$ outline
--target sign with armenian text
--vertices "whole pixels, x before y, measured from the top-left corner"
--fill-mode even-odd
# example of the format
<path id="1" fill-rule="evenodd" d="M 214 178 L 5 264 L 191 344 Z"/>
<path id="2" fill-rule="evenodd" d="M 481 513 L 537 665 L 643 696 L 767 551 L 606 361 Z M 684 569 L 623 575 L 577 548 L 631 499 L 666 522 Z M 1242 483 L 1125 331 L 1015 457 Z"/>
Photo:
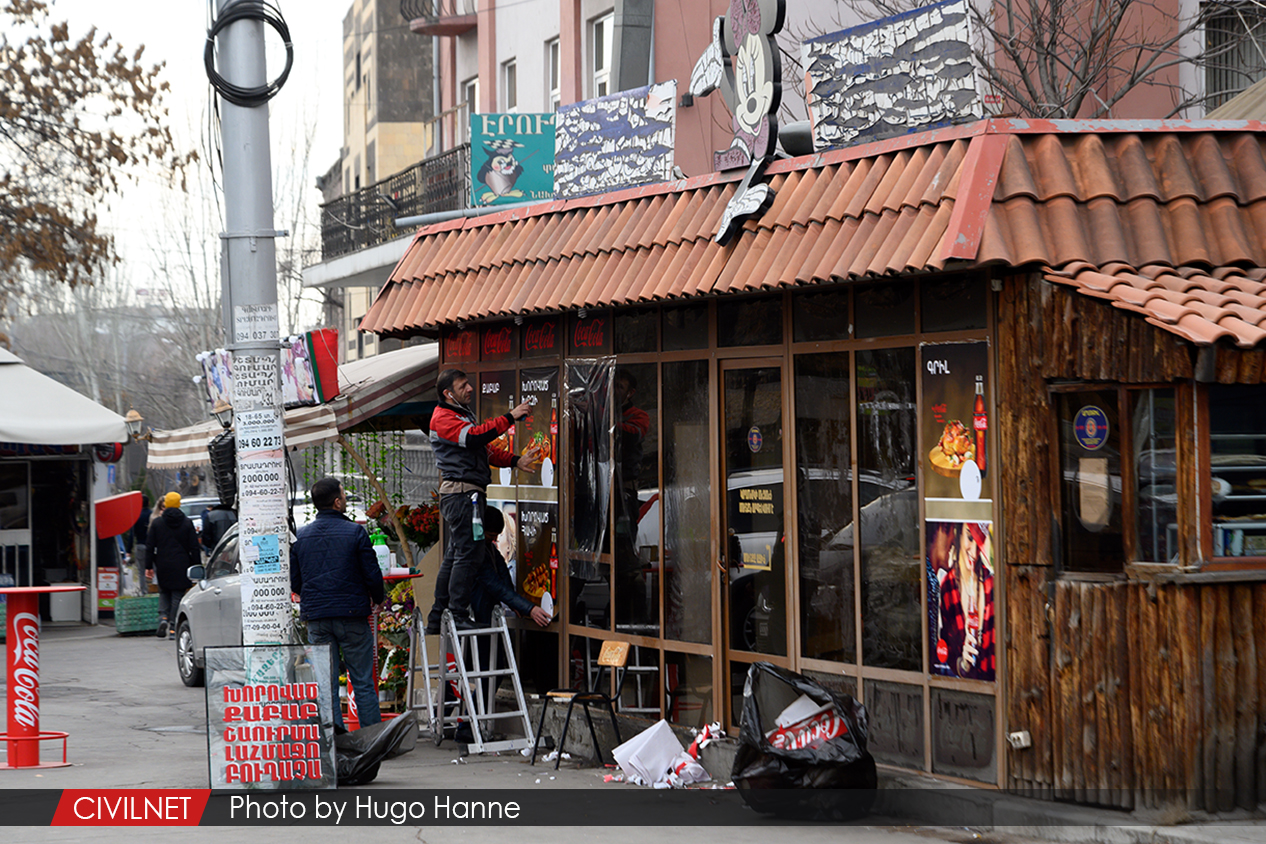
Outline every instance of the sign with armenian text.
<path id="1" fill-rule="evenodd" d="M 210 784 L 211 789 L 254 790 L 305 790 L 336 787 L 331 653 L 328 644 L 248 647 L 205 647 L 205 678 Z"/>
<path id="2" fill-rule="evenodd" d="M 542 114 L 470 114 L 471 160 L 471 207 L 480 207 L 523 203 L 535 200 L 548 201 L 554 196 L 555 113 Z"/>

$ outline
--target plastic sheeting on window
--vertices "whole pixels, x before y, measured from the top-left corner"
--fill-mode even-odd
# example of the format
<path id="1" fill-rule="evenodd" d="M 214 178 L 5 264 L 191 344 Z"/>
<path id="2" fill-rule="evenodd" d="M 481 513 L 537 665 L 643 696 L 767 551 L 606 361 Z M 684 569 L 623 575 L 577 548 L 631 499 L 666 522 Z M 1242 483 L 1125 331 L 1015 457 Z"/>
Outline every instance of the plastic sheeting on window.
<path id="1" fill-rule="evenodd" d="M 612 391 L 615 357 L 568 360 L 566 376 L 567 399 L 564 404 L 564 420 L 570 431 L 572 484 L 571 519 L 571 576 L 587 580 L 597 579 L 598 573 L 596 557 L 606 546 L 613 470 L 611 444 L 613 432 Z"/>

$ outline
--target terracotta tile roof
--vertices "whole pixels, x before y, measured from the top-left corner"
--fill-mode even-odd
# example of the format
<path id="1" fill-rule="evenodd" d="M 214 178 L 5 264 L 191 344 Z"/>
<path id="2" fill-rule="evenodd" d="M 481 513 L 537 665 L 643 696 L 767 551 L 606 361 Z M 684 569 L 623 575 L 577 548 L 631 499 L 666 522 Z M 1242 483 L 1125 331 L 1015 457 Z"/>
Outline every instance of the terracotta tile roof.
<path id="1" fill-rule="evenodd" d="M 448 323 L 513 315 L 772 289 L 976 266 L 1041 270 L 1050 281 L 1102 298 L 1196 344 L 1228 341 L 1247 348 L 1266 341 L 1266 148 L 1266 127 L 1256 122 L 1062 121 L 993 120 L 775 163 L 769 175 L 778 196 L 768 211 L 723 248 L 710 239 L 739 174 L 714 174 L 564 202 L 552 202 L 422 228 L 361 323 L 363 329 L 386 335 L 407 335 Z"/>

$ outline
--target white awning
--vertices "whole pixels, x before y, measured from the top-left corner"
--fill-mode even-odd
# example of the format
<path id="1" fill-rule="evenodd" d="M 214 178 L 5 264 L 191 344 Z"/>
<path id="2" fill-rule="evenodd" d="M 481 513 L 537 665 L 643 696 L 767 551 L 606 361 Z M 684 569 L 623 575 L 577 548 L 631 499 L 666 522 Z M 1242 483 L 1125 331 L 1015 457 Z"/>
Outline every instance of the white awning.
<path id="1" fill-rule="evenodd" d="M 224 429 L 213 420 L 184 428 L 167 431 L 154 430 L 147 456 L 147 467 L 153 469 L 171 469 L 191 467 L 209 463 L 208 443 Z M 285 411 L 285 444 L 288 449 L 298 449 L 336 440 L 338 435 L 334 413 L 329 406 L 312 406 Z"/>
<path id="2" fill-rule="evenodd" d="M 99 443 L 127 442 L 129 438 L 124 418 L 71 389 L 25 365 L 20 358 L 6 350 L 0 348 L 0 393 L 7 398 L 0 406 L 0 442 L 45 445 L 89 445 Z"/>

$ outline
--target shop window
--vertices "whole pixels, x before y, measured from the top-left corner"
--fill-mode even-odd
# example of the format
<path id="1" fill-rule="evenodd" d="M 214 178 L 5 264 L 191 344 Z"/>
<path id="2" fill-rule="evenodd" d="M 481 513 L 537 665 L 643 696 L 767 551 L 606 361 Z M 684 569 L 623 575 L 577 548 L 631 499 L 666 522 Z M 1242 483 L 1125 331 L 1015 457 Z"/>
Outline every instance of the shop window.
<path id="1" fill-rule="evenodd" d="M 782 343 L 782 297 L 753 299 L 724 299 L 718 302 L 717 310 L 718 345 L 722 347 L 775 345 Z"/>
<path id="2" fill-rule="evenodd" d="M 698 729 L 716 720 L 713 713 L 712 657 L 681 653 L 665 652 L 665 717 L 673 723 Z"/>
<path id="3" fill-rule="evenodd" d="M 915 475 L 917 434 L 916 423 L 916 356 L 913 348 L 858 351 L 856 357 L 857 416 L 856 421 L 860 551 L 861 561 L 862 650 L 864 662 L 871 666 L 916 671 L 923 669 L 921 608 L 923 583 L 920 550 L 919 498 Z"/>
<path id="4" fill-rule="evenodd" d="M 1055 397 L 1060 429 L 1063 564 L 1066 570 L 1077 572 L 1120 572 L 1124 564 L 1121 506 L 1120 431 L 1117 394 L 1114 389 L 1056 393 Z"/>
<path id="5" fill-rule="evenodd" d="M 983 275 L 972 275 L 935 281 L 925 280 L 920 287 L 920 307 L 923 332 L 939 332 L 983 329 L 987 327 L 987 281 Z"/>
<path id="6" fill-rule="evenodd" d="M 663 351 L 677 351 L 703 349 L 708 347 L 708 314 L 706 305 L 693 305 L 674 308 L 665 308 L 663 312 Z"/>
<path id="7" fill-rule="evenodd" d="M 615 526 L 613 551 L 615 570 L 615 622 L 617 631 L 649 636 L 659 636 L 659 596 L 660 548 L 658 510 L 659 500 L 658 374 L 656 364 L 618 365 L 614 374 L 615 416 L 614 452 L 615 482 Z"/>
<path id="8" fill-rule="evenodd" d="M 856 653 L 853 520 L 850 437 L 851 401 L 848 353 L 797 356 L 795 362 L 796 436 L 796 479 L 798 491 L 800 603 L 803 656 L 854 664 Z"/>
<path id="9" fill-rule="evenodd" d="M 915 306 L 914 283 L 907 281 L 890 281 L 878 284 L 857 287 L 855 294 L 856 315 L 854 331 L 858 338 L 911 334 L 915 333 Z"/>
<path id="10" fill-rule="evenodd" d="M 627 673 L 617 706 L 621 713 L 638 716 L 652 720 L 660 719 L 660 686 L 659 653 L 658 649 L 635 645 L 630 648 L 626 669 Z M 619 673 L 616 669 L 616 680 L 618 684 Z"/>
<path id="11" fill-rule="evenodd" d="M 1213 385 L 1209 389 L 1209 440 L 1213 526 L 1213 555 L 1219 557 L 1266 557 L 1266 507 L 1266 390 L 1259 386 Z"/>
<path id="12" fill-rule="evenodd" d="M 1176 482 L 1175 391 L 1169 388 L 1139 391 L 1131 394 L 1133 444 L 1135 475 L 1136 505 L 1135 521 L 1138 540 L 1138 559 L 1147 562 L 1177 562 L 1177 497 Z"/>
<path id="13" fill-rule="evenodd" d="M 700 360 L 663 363 L 663 484 L 661 501 L 663 518 L 663 570 L 665 581 L 665 638 L 708 645 L 712 640 L 711 609 L 712 605 L 711 510 L 710 447 L 707 362 Z"/>
<path id="14" fill-rule="evenodd" d="M 638 310 L 617 312 L 614 318 L 614 349 L 616 354 L 630 354 L 658 351 L 658 329 L 659 313 L 653 309 Z"/>
<path id="15" fill-rule="evenodd" d="M 848 291 L 841 289 L 827 292 L 802 292 L 793 296 L 793 336 L 795 342 L 842 340 L 848 339 L 850 329 Z"/>

